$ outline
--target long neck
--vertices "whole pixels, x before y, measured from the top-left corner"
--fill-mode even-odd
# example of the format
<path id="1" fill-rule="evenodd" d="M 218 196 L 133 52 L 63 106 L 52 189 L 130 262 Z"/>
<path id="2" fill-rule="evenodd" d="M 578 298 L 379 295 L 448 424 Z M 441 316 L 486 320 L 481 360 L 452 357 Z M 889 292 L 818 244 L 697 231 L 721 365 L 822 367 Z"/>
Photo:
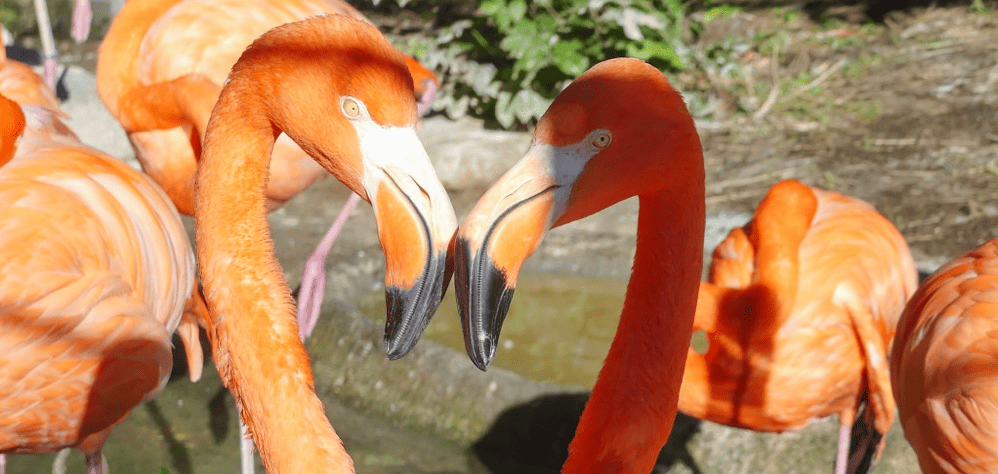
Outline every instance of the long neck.
<path id="1" fill-rule="evenodd" d="M 562 471 L 566 473 L 619 472 L 647 473 L 651 471 L 659 452 L 666 442 L 673 423 L 697 299 L 697 289 L 702 267 L 702 249 L 705 215 L 703 174 L 684 183 L 689 188 L 640 197 L 637 247 L 633 269 L 616 335 L 569 449 L 569 458 Z"/>
<path id="2" fill-rule="evenodd" d="M 266 118 L 264 99 L 253 97 L 239 98 L 241 88 L 229 87 L 220 98 L 213 115 L 198 172 L 196 207 L 195 213 L 198 262 L 210 315 L 209 327 L 216 364 L 225 384 L 235 396 L 268 472 L 273 473 L 333 472 L 353 473 L 352 463 L 326 416 L 321 402 L 316 395 L 308 356 L 300 340 L 290 291 L 275 256 L 267 222 L 264 196 L 271 150 L 280 124 L 272 124 Z"/>

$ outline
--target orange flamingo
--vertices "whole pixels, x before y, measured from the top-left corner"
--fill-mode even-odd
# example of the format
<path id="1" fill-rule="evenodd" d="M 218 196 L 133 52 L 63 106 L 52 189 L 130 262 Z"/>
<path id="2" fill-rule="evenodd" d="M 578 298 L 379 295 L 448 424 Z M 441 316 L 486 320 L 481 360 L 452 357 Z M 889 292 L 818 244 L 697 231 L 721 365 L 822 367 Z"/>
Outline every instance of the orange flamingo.
<path id="1" fill-rule="evenodd" d="M 24 132 L 30 136 L 40 138 L 53 138 L 60 136 L 76 140 L 76 135 L 60 120 L 67 115 L 58 107 L 58 99 L 52 90 L 46 85 L 45 81 L 26 64 L 6 58 L 2 40 L 0 40 L 0 93 L 16 103 L 25 106 L 33 106 L 31 115 L 32 123 Z M 13 147 L 13 142 L 9 142 L 9 146 Z M 21 114 L 19 108 L 17 114 Z"/>
<path id="2" fill-rule="evenodd" d="M 327 13 L 337 13 L 366 21 L 360 12 L 342 0 L 128 0 L 116 16 L 100 48 L 97 66 L 97 86 L 100 97 L 128 134 L 143 169 L 163 187 L 182 213 L 192 215 L 194 177 L 204 131 L 221 86 L 236 60 L 250 42 L 268 30 L 279 25 Z M 267 187 L 267 208 L 273 211 L 326 173 L 288 137 L 282 137 L 275 143 Z M 317 322 L 325 280 L 325 257 L 335 238 L 334 228 L 307 262 L 300 310 L 302 337 L 309 335 Z M 434 74 L 409 56 L 405 58 L 424 112 L 428 109 L 439 81 Z M 342 213 L 348 214 L 357 198 L 352 198 Z"/>
<path id="3" fill-rule="evenodd" d="M 528 153 L 481 198 L 458 230 L 455 251 L 455 282 L 468 352 L 473 362 L 483 371 L 491 361 L 522 262 L 532 253 L 548 229 L 585 217 L 635 194 L 640 200 L 636 255 L 617 332 L 576 432 L 563 473 L 649 473 L 672 428 L 697 297 L 705 220 L 704 173 L 701 144 L 692 119 L 680 96 L 657 69 L 637 59 L 613 59 L 597 64 L 563 91 L 540 120 Z"/>
<path id="4" fill-rule="evenodd" d="M 412 83 L 402 56 L 371 24 L 343 16 L 331 15 L 279 26 L 257 39 L 236 62 L 212 112 L 198 169 L 195 199 L 196 248 L 208 311 L 214 359 L 225 384 L 238 400 L 242 416 L 270 473 L 353 472 L 352 464 L 315 394 L 311 370 L 295 324 L 293 300 L 274 253 L 267 226 L 265 184 L 268 177 L 270 151 L 278 134 L 286 133 L 325 169 L 373 206 L 380 240 L 386 256 L 386 350 L 393 359 L 405 354 L 415 343 L 443 295 L 449 279 L 447 248 L 457 224 L 452 207 L 414 130 L 417 116 Z"/>
<path id="5" fill-rule="evenodd" d="M 24 128 L 59 120 L 50 110 L 30 105 L 20 106 L 0 94 L 0 246 L 0 378 L 0 473 L 3 469 L 3 453 L 46 453 L 75 445 L 85 453 L 88 474 L 104 472 L 101 449 L 112 427 L 124 420 L 136 405 L 154 396 L 165 384 L 172 370 L 171 335 L 176 329 L 187 351 L 192 380 L 200 377 L 201 359 L 197 322 L 206 311 L 196 287 L 193 253 L 176 209 L 154 182 L 119 161 L 83 145 L 71 134 L 26 133 L 17 140 Z"/>
<path id="6" fill-rule="evenodd" d="M 917 272 L 908 247 L 899 231 L 868 203 L 787 179 L 774 185 L 758 207 L 751 222 L 733 230 L 714 252 L 709 281 L 701 284 L 694 328 L 706 332 L 710 348 L 703 355 L 690 348 L 679 398 L 679 410 L 692 416 L 725 425 L 775 433 L 802 428 L 814 420 L 837 413 L 841 427 L 835 464 L 837 473 L 854 472 L 884 446 L 882 438 L 893 422 L 895 405 L 890 389 L 887 356 L 898 319 L 906 301 L 917 285 Z M 850 436 L 857 417 L 876 434 L 855 443 L 850 457 Z M 864 400 L 869 405 L 864 413 L 858 413 Z"/>
<path id="7" fill-rule="evenodd" d="M 892 386 L 907 439 L 915 449 L 922 471 L 928 474 L 943 473 L 980 474 L 998 472 L 998 317 L 998 239 L 992 239 L 970 252 L 949 262 L 925 280 L 908 303 L 899 321 L 890 362 Z"/>

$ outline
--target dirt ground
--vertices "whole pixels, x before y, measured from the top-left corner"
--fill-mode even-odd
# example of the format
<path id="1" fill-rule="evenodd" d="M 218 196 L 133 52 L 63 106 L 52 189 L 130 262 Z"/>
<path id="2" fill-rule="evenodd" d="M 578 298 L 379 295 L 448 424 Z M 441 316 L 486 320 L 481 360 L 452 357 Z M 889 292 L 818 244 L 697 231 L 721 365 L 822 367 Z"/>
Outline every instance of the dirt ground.
<path id="1" fill-rule="evenodd" d="M 792 77 L 809 70 L 819 84 L 810 89 L 796 88 L 780 96 L 771 111 L 755 121 L 749 116 L 718 124 L 713 131 L 702 129 L 706 157 L 709 213 L 722 209 L 750 212 L 766 190 L 759 184 L 790 177 L 867 200 L 896 224 L 909 242 L 922 270 L 928 270 L 996 235 L 998 216 L 995 197 L 998 190 L 998 17 L 993 13 L 972 13 L 965 5 L 888 14 L 883 24 L 865 25 L 846 11 L 836 29 L 823 28 L 806 17 L 790 22 L 790 48 L 780 55 L 777 77 Z M 727 18 L 714 34 L 746 35 L 773 28 L 780 20 L 770 11 L 756 11 Z M 756 57 L 757 80 L 771 80 L 771 57 Z M 822 35 L 835 37 L 836 41 L 820 41 Z"/>

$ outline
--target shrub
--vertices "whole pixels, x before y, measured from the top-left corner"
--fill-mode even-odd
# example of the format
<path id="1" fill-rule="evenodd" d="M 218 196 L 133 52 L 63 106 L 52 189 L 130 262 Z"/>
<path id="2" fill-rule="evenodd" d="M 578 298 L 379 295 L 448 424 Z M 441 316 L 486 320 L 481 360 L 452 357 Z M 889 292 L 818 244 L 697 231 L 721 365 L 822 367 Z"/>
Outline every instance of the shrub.
<path id="1" fill-rule="evenodd" d="M 441 73 L 444 82 L 441 95 L 434 108 L 455 119 L 467 114 L 496 121 L 502 128 L 521 128 L 529 125 L 542 114 L 553 99 L 569 82 L 594 64 L 605 59 L 622 56 L 640 58 L 665 71 L 677 71 L 686 67 L 688 52 L 683 40 L 684 7 L 681 0 L 544 0 L 528 2 L 524 0 L 485 0 L 480 5 L 480 16 L 454 22 L 433 39 L 412 39 L 400 46 L 419 56 L 426 65 Z"/>

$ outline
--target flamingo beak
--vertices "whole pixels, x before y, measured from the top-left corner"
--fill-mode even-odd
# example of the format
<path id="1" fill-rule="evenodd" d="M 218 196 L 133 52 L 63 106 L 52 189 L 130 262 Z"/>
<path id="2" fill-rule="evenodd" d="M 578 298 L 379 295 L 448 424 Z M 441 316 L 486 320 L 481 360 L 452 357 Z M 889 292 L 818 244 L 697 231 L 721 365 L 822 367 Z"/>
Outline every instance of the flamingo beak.
<path id="1" fill-rule="evenodd" d="M 493 185 L 479 201 L 457 231 L 455 247 L 455 285 L 464 334 L 466 349 L 471 360 L 480 370 L 485 371 L 494 356 L 500 333 L 516 284 L 518 274 L 523 263 L 536 248 L 553 222 L 562 188 L 556 184 L 552 170 L 550 148 L 535 145 L 524 158 Z"/>
<path id="2" fill-rule="evenodd" d="M 387 356 L 393 360 L 403 357 L 415 346 L 444 296 L 452 271 L 448 250 L 456 225 L 456 218 L 450 201 L 414 131 L 406 130 L 381 139 L 389 139 L 387 147 L 373 146 L 365 148 L 372 155 L 383 157 L 388 153 L 394 154 L 391 160 L 383 160 L 365 171 L 364 187 L 374 209 L 379 238 L 386 257 L 385 287 L 387 312 L 384 343 Z"/>

